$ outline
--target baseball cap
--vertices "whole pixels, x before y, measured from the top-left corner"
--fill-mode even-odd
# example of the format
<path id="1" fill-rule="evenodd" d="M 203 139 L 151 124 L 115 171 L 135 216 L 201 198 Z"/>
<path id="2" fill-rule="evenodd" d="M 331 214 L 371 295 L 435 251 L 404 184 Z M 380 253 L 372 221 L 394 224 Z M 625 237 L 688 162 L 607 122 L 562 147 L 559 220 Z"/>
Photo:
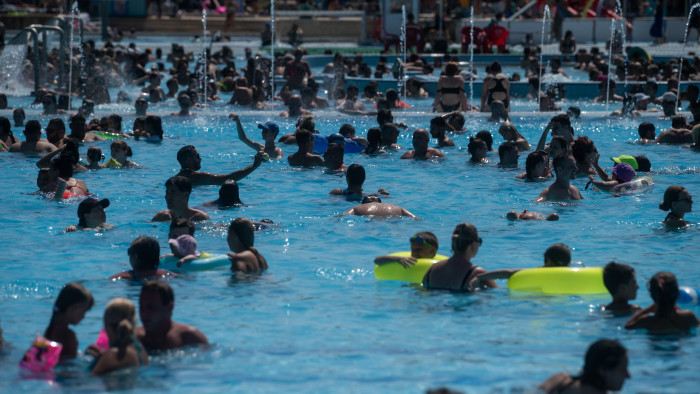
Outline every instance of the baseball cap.
<path id="1" fill-rule="evenodd" d="M 633 156 L 627 155 L 622 155 L 618 157 L 611 157 L 610 159 L 617 164 L 621 163 L 625 163 L 631 166 L 635 171 L 638 169 L 638 165 L 637 161 Z"/>
<path id="2" fill-rule="evenodd" d="M 258 128 L 263 129 L 271 130 L 275 132 L 279 133 L 279 128 L 278 126 L 275 122 L 269 121 L 263 124 L 258 124 Z"/>

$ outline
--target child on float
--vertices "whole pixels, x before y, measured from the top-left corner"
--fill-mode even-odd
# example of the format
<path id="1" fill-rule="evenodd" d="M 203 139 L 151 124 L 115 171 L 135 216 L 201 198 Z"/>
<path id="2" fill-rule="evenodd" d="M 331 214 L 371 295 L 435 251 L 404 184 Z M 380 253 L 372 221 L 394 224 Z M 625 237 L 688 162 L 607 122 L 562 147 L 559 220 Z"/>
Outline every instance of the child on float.
<path id="1" fill-rule="evenodd" d="M 251 221 L 245 218 L 237 218 L 231 222 L 228 231 L 227 242 L 231 251 L 227 253 L 228 257 L 232 264 L 231 271 L 239 271 L 245 273 L 250 273 L 261 272 L 268 269 L 268 265 L 266 259 L 253 247 L 254 243 L 254 227 Z"/>
<path id="2" fill-rule="evenodd" d="M 612 297 L 612 302 L 602 308 L 603 310 L 612 311 L 617 314 L 620 313 L 630 313 L 641 309 L 639 305 L 630 304 L 629 301 L 636 299 L 637 291 L 639 287 L 636 278 L 634 269 L 628 265 L 611 262 L 604 267 L 603 274 L 603 282 L 606 288 Z"/>
<path id="3" fill-rule="evenodd" d="M 92 344 L 88 351 L 98 359 L 91 371 L 92 375 L 101 375 L 121 369 L 149 364 L 148 356 L 140 342 L 133 334 L 137 324 L 134 304 L 130 301 L 123 298 L 116 298 L 109 302 L 104 313 L 104 329 L 107 335 L 110 346 L 104 353 Z"/>
<path id="4" fill-rule="evenodd" d="M 182 235 L 189 234 L 187 235 L 194 236 L 195 231 L 195 227 L 194 222 L 188 219 L 180 217 L 176 217 L 178 218 L 173 219 L 170 224 L 168 237 L 170 241 L 170 239 L 174 239 Z"/>
<path id="5" fill-rule="evenodd" d="M 670 272 L 658 272 L 647 282 L 647 287 L 654 302 L 653 304 L 636 313 L 625 325 L 625 329 L 635 329 L 640 328 L 659 333 L 682 331 L 687 331 L 700 325 L 700 321 L 692 311 L 679 309 L 675 304 L 679 296 L 679 289 L 676 277 Z"/>
<path id="6" fill-rule="evenodd" d="M 177 266 L 180 267 L 185 263 L 198 259 L 201 255 L 201 252 L 197 250 L 197 243 L 194 237 L 187 234 L 183 234 L 174 239 L 169 239 L 169 245 L 172 253 L 161 256 L 161 260 L 168 257 L 174 257 L 178 258 Z"/>
<path id="7" fill-rule="evenodd" d="M 418 232 L 409 239 L 410 243 L 411 255 L 410 257 L 403 257 L 388 255 L 379 256 L 374 259 L 374 263 L 377 265 L 382 265 L 395 262 L 400 264 L 405 268 L 409 268 L 414 265 L 418 259 L 433 259 L 437 252 L 439 244 L 436 236 L 430 232 Z"/>
<path id="8" fill-rule="evenodd" d="M 571 262 L 571 251 L 567 244 L 560 243 L 556 243 L 547 248 L 544 254 L 544 263 L 543 268 L 556 267 L 568 267 Z M 485 285 L 488 281 L 492 281 L 498 279 L 508 279 L 517 272 L 524 268 L 518 269 L 503 269 L 486 272 L 475 277 L 470 285 L 477 287 Z"/>
<path id="9" fill-rule="evenodd" d="M 592 163 L 598 174 L 601 177 L 602 181 L 594 179 L 593 175 L 589 175 L 589 184 L 591 183 L 598 188 L 605 191 L 609 191 L 616 186 L 632 181 L 636 173 L 632 165 L 625 162 L 622 162 L 615 164 L 612 170 L 613 175 L 609 176 L 599 165 L 598 160 L 600 155 L 598 153 Z"/>
<path id="10" fill-rule="evenodd" d="M 60 343 L 63 345 L 60 358 L 62 360 L 77 358 L 78 341 L 76 335 L 69 327 L 69 325 L 77 325 L 84 317 L 85 313 L 91 309 L 94 304 L 94 300 L 92 294 L 82 285 L 76 282 L 70 282 L 62 288 L 54 304 L 50 322 L 45 331 L 44 336 L 46 339 Z"/>
<path id="11" fill-rule="evenodd" d="M 347 188 L 345 189 L 336 188 L 330 191 L 330 195 L 341 195 L 350 201 L 360 201 L 364 195 L 362 186 L 366 178 L 366 173 L 364 167 L 359 164 L 351 164 L 346 171 L 346 176 Z M 376 194 L 389 195 L 389 192 L 384 189 L 379 189 Z"/>
<path id="12" fill-rule="evenodd" d="M 539 385 L 538 389 L 546 393 L 605 393 L 609 391 L 620 391 L 625 380 L 631 377 L 628 370 L 628 357 L 626 348 L 616 340 L 602 339 L 591 344 L 586 353 L 584 366 L 581 375 L 575 376 L 564 372 L 555 374 Z"/>
<path id="13" fill-rule="evenodd" d="M 688 224 L 684 219 L 684 214 L 692 211 L 692 205 L 693 201 L 691 196 L 685 188 L 677 185 L 673 185 L 668 187 L 664 193 L 663 202 L 659 206 L 660 209 L 666 211 L 671 211 L 669 213 L 663 221 L 664 225 L 669 228 L 679 228 L 684 227 Z"/>

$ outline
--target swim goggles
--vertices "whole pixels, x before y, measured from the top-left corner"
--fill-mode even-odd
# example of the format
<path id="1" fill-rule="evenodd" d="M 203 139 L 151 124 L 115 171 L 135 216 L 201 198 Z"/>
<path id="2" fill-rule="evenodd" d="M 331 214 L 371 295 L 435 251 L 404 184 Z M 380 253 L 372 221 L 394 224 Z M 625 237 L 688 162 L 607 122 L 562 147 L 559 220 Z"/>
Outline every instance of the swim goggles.
<path id="1" fill-rule="evenodd" d="M 409 239 L 411 243 L 412 242 L 417 242 L 425 244 L 427 246 L 431 247 L 435 247 L 437 246 L 433 245 L 426 240 L 422 237 L 418 236 L 414 236 Z"/>

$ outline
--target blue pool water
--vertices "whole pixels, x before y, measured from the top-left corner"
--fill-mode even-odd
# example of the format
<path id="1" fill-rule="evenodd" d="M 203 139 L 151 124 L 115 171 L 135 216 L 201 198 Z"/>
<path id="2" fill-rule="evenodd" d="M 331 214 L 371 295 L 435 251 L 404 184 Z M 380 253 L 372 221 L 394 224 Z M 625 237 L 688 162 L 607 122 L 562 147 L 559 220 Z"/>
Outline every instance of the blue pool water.
<path id="1" fill-rule="evenodd" d="M 648 117 L 639 120 L 611 122 L 592 112 L 573 124 L 577 133 L 594 139 L 606 168 L 610 156 L 645 153 L 652 162 L 656 187 L 648 194 L 619 198 L 595 191 L 582 191 L 586 199 L 572 204 L 532 203 L 546 183 L 526 183 L 513 177 L 524 168 L 526 153 L 522 153 L 520 171 L 496 168 L 497 153 L 489 153 L 490 165 L 467 164 L 467 136 L 482 129 L 491 130 L 498 147 L 497 124 L 487 122 L 482 115 L 467 118 L 468 135 L 453 136 L 458 148 L 444 149 L 446 160 L 422 162 L 398 160 L 401 152 L 382 156 L 346 155 L 345 163 L 360 163 L 367 169 L 366 193 L 385 187 L 392 195 L 383 201 L 398 204 L 418 215 L 420 219 L 373 219 L 338 215 L 356 204 L 327 194 L 331 189 L 345 186 L 344 177 L 313 169 L 290 168 L 284 159 L 266 163 L 240 183 L 241 197 L 248 207 L 209 211 L 213 219 L 197 227 L 196 237 L 201 249 L 214 254 L 226 252 L 225 227 L 234 217 L 270 218 L 279 226 L 256 233 L 256 246 L 267 259 L 271 269 L 257 278 L 238 278 L 225 271 L 198 272 L 170 281 L 177 295 L 174 319 L 200 327 L 213 345 L 209 351 L 182 350 L 153 358 L 151 366 L 105 378 L 87 377 L 82 358 L 54 383 L 21 378 L 16 364 L 35 334 L 45 330 L 57 292 L 67 281 L 80 280 L 95 295 L 96 305 L 75 329 L 82 349 L 97 338 L 105 305 L 113 297 L 125 297 L 137 303 L 139 287 L 125 282 L 110 282 L 104 278 L 128 268 L 126 248 L 139 235 L 157 236 L 165 254 L 168 224 L 147 222 L 158 210 L 165 209 L 163 182 L 178 171 L 176 153 L 182 145 L 195 144 L 202 157 L 202 170 L 226 173 L 250 164 L 254 152 L 240 142 L 226 114 L 236 111 L 220 103 L 189 120 L 164 116 L 165 140 L 160 144 L 130 141 L 139 169 L 97 171 L 78 174 L 95 194 L 112 200 L 106 216 L 116 229 L 104 232 L 62 233 L 63 228 L 76 222 L 77 202 L 53 203 L 28 193 L 35 190 L 36 159 L 2 153 L 0 157 L 6 187 L 0 198 L 5 236 L 1 238 L 3 274 L 0 284 L 0 315 L 4 336 L 12 345 L 0 353 L 0 391 L 90 391 L 116 388 L 154 391 L 241 392 L 420 392 L 437 385 L 468 392 L 517 392 L 530 390 L 556 371 L 579 372 L 587 345 L 601 337 L 618 338 L 629 350 L 631 379 L 625 384 L 624 392 L 697 392 L 697 366 L 700 361 L 700 341 L 696 335 L 657 338 L 622 329 L 627 318 L 615 318 L 598 310 L 608 296 L 539 296 L 500 289 L 471 294 L 425 291 L 416 286 L 374 280 L 373 257 L 408 248 L 408 238 L 417 231 L 432 231 L 439 237 L 441 254 L 449 254 L 449 239 L 455 224 L 464 221 L 475 224 L 484 242 L 474 262 L 488 269 L 531 267 L 542 264 L 542 252 L 555 241 L 570 244 L 574 260 L 597 267 L 614 260 L 634 266 L 640 285 L 637 302 L 644 306 L 651 302 L 643 284 L 658 270 L 671 270 L 682 284 L 700 287 L 697 213 L 688 214 L 691 227 L 678 231 L 664 230 L 660 223 L 666 213 L 657 209 L 667 185 L 683 184 L 693 196 L 700 195 L 698 153 L 675 146 L 633 146 L 639 121 L 652 120 L 659 132 L 671 122 Z M 513 121 L 530 142 L 535 145 L 550 116 L 524 114 L 534 104 L 515 100 Z M 376 124 L 374 119 L 348 117 L 324 110 L 317 114 L 316 128 L 327 135 L 344 123 L 353 123 L 360 134 Z M 281 107 L 265 112 L 239 111 L 249 136 L 261 140 L 255 123 L 275 119 L 284 133 L 293 131 L 293 120 L 277 118 Z M 407 123 L 410 129 L 429 126 L 431 100 L 411 101 L 418 110 L 395 113 L 395 120 Z M 560 214 L 560 222 L 507 222 L 507 211 L 526 209 Z M 97 114 L 122 113 L 126 132 L 133 122 L 132 107 L 117 105 L 98 106 Z M 190 206 L 216 199 L 218 187 L 206 186 L 193 190 Z M 162 116 L 177 109 L 172 102 L 148 110 Z M 410 147 L 411 131 L 403 131 L 399 143 Z M 49 121 L 33 108 L 27 117 Z M 109 155 L 109 141 L 95 144 Z M 296 149 L 283 145 L 285 156 Z M 582 190 L 585 178 L 573 181 Z"/>

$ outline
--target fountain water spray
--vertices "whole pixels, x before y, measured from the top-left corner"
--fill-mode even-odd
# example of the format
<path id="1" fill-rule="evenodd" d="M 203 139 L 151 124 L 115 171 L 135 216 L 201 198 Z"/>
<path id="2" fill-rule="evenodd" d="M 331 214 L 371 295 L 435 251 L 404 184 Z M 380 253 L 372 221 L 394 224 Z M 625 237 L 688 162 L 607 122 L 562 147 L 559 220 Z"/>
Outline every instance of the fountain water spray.
<path id="1" fill-rule="evenodd" d="M 469 105 L 473 104 L 473 95 L 474 91 L 473 87 L 474 75 L 473 59 L 474 53 L 474 9 L 473 4 L 470 8 L 470 58 L 469 65 L 471 73 L 472 74 L 469 83 L 470 92 Z M 470 119 L 473 115 L 470 113 L 473 111 L 468 111 L 470 114 Z"/>
<path id="2" fill-rule="evenodd" d="M 402 5 L 402 21 L 400 35 L 401 48 L 402 48 L 403 63 L 399 70 L 398 90 L 402 93 L 404 100 L 406 97 L 405 75 L 406 59 L 406 12 L 405 5 Z"/>
<path id="3" fill-rule="evenodd" d="M 688 18 L 685 29 L 684 36 L 683 44 L 680 56 L 678 75 L 678 93 L 676 96 L 676 100 L 675 107 L 677 111 L 679 105 L 680 89 L 681 75 L 683 64 L 683 60 L 684 52 L 687 40 L 688 32 L 688 26 L 690 22 L 691 16 L 692 18 L 694 12 L 700 12 L 696 8 L 700 7 L 700 3 L 695 3 L 691 8 L 689 12 Z"/>
<path id="4" fill-rule="evenodd" d="M 206 21 L 207 15 L 206 8 L 202 8 L 202 16 L 203 36 L 201 44 L 201 54 L 203 81 L 203 106 L 206 106 L 207 102 L 207 83 L 208 85 L 207 76 L 207 64 L 206 41 L 207 34 L 206 31 Z"/>
<path id="5" fill-rule="evenodd" d="M 540 57 L 539 68 L 538 72 L 539 78 L 537 98 L 538 110 L 539 111 L 541 96 L 542 76 L 543 56 L 544 42 L 545 30 L 545 26 L 548 16 L 551 21 L 551 13 L 548 5 L 545 5 L 543 13 L 542 27 L 541 38 Z M 548 34 L 548 36 L 548 42 L 550 39 Z"/>
<path id="6" fill-rule="evenodd" d="M 70 111 L 72 108 L 72 65 L 73 61 L 72 54 L 72 47 L 74 35 L 75 16 L 79 11 L 77 1 L 74 1 L 72 5 L 70 13 L 71 19 L 70 37 L 69 41 L 68 50 L 69 71 L 67 84 L 68 102 L 68 110 Z"/>
<path id="7" fill-rule="evenodd" d="M 275 92 L 274 79 L 274 65 L 275 57 L 274 53 L 275 37 L 275 18 L 274 13 L 275 9 L 274 4 L 274 0 L 270 0 L 270 17 L 271 31 L 270 54 L 270 61 L 271 59 L 269 74 L 269 85 L 271 88 L 270 100 L 273 101 Z"/>

